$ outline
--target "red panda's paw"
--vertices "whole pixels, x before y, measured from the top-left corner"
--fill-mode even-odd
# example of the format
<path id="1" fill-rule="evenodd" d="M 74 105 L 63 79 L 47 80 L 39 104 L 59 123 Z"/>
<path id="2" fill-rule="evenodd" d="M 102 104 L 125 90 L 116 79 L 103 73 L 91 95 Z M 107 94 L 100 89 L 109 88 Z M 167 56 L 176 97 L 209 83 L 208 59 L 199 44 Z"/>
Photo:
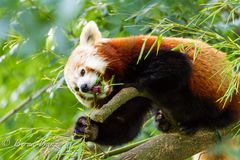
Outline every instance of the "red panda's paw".
<path id="1" fill-rule="evenodd" d="M 97 122 L 95 122 L 88 117 L 79 117 L 75 125 L 74 132 L 74 139 L 78 139 L 83 138 L 87 141 L 93 141 L 97 139 L 98 131 L 98 127 L 96 123 Z"/>
<path id="2" fill-rule="evenodd" d="M 158 129 L 163 132 L 168 132 L 170 130 L 171 126 L 171 125 L 165 117 L 162 111 L 160 110 L 156 113 L 155 117 L 155 121 Z"/>

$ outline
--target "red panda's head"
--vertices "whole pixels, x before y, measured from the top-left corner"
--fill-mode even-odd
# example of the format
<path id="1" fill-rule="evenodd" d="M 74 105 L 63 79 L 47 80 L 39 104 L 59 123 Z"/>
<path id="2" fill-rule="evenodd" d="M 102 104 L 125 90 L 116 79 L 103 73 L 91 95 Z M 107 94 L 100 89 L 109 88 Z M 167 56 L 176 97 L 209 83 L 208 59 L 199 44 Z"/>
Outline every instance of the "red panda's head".
<path id="1" fill-rule="evenodd" d="M 108 64 L 104 58 L 100 56 L 95 45 L 102 40 L 100 32 L 95 22 L 91 21 L 83 28 L 80 38 L 80 45 L 74 49 L 69 58 L 65 67 L 64 72 L 64 76 L 67 84 L 70 89 L 81 103 L 86 106 L 93 107 L 94 101 L 100 99 L 107 97 L 111 92 L 112 88 L 108 81 L 103 78 Z"/>

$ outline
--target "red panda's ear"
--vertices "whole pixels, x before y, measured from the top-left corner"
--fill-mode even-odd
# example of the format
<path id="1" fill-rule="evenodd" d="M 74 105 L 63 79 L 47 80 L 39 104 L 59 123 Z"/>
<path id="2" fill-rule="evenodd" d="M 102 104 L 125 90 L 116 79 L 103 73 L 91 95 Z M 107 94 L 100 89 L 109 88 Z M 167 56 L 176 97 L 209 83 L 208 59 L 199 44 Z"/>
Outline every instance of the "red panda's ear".
<path id="1" fill-rule="evenodd" d="M 93 45 L 95 42 L 101 38 L 101 34 L 96 23 L 93 21 L 91 21 L 87 23 L 85 27 L 84 27 L 80 36 L 80 45 Z"/>

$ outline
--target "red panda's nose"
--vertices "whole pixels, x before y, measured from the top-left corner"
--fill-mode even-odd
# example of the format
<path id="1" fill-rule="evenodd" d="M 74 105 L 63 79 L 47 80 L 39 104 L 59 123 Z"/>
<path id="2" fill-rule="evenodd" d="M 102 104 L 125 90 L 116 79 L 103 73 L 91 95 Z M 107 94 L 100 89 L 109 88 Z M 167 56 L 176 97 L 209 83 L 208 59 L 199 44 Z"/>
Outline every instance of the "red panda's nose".
<path id="1" fill-rule="evenodd" d="M 82 92 L 88 92 L 90 90 L 87 84 L 82 84 L 84 85 L 80 85 L 82 86 L 80 87 Z"/>

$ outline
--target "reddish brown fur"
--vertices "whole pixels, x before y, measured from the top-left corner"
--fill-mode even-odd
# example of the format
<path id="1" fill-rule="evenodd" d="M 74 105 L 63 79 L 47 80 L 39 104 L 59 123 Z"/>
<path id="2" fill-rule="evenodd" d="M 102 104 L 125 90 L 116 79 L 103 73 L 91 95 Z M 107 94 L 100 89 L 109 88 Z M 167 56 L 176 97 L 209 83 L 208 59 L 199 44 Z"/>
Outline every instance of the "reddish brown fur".
<path id="1" fill-rule="evenodd" d="M 221 72 L 229 63 L 225 57 L 225 53 L 217 50 L 205 43 L 197 40 L 178 38 L 164 37 L 161 41 L 160 49 L 166 50 L 170 50 L 177 47 L 184 46 L 180 50 L 188 55 L 190 60 L 193 65 L 193 72 L 189 83 L 193 93 L 199 96 L 204 97 L 216 102 L 218 107 L 221 109 L 223 108 L 223 102 L 218 101 L 226 92 L 229 85 L 230 79 L 224 79 L 225 74 L 221 74 Z M 147 39 L 146 44 L 144 50 L 145 55 L 156 40 L 158 38 L 155 36 L 135 36 L 137 37 L 117 38 L 110 39 L 105 42 L 100 43 L 96 45 L 99 51 L 100 55 L 107 59 L 111 68 L 107 72 L 108 75 L 119 73 L 119 74 L 123 74 L 126 65 L 130 63 L 134 58 L 138 57 L 142 47 L 144 40 Z M 236 93 L 232 97 L 232 101 L 228 101 L 225 106 L 235 110 L 236 116 L 240 117 L 240 109 L 239 105 L 240 99 L 240 95 Z M 153 50 L 155 51 L 158 49 L 156 44 Z M 194 59 L 194 55 L 198 53 L 196 59 Z M 197 53 L 195 50 L 199 50 Z"/>

